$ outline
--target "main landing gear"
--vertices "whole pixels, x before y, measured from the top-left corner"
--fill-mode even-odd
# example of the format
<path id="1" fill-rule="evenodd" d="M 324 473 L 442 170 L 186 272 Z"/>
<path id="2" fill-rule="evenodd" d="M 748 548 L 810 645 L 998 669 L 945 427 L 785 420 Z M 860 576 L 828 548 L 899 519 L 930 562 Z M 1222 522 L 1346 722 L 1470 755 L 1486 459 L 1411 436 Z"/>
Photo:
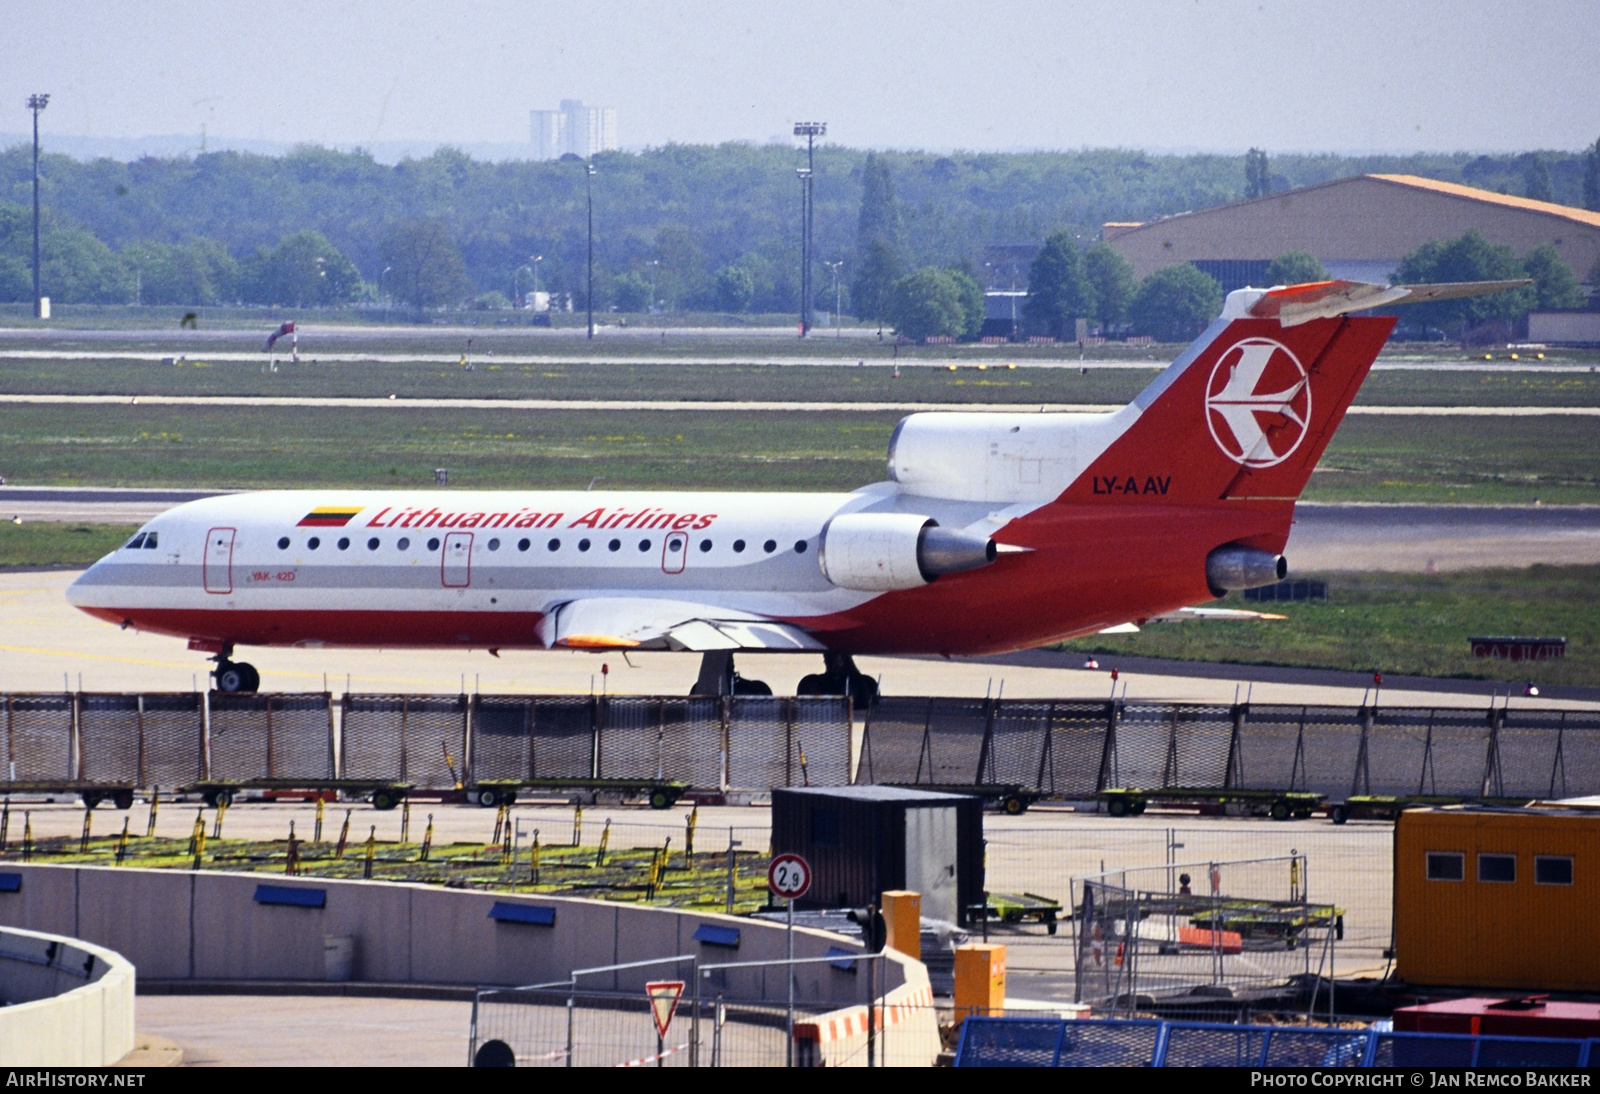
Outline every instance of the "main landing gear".
<path id="1" fill-rule="evenodd" d="M 212 673 L 217 691 L 225 693 L 254 693 L 259 689 L 260 683 L 259 673 L 254 666 L 244 662 L 235 662 L 231 660 L 232 644 L 228 643 L 213 659 L 217 664 Z"/>
<path id="2" fill-rule="evenodd" d="M 849 695 L 855 710 L 863 710 L 877 698 L 878 686 L 876 681 L 858 670 L 850 654 L 824 653 L 824 673 L 807 675 L 798 683 L 797 694 L 801 696 L 830 696 Z"/>
<path id="3" fill-rule="evenodd" d="M 802 677 L 796 692 L 801 696 L 850 696 L 856 710 L 866 709 L 877 697 L 878 687 L 874 679 L 859 671 L 850 654 L 826 653 L 824 657 L 824 672 Z M 695 696 L 745 695 L 752 696 L 771 696 L 772 690 L 765 682 L 740 676 L 735 670 L 732 651 L 704 652 L 699 676 L 690 693 Z"/>
<path id="4" fill-rule="evenodd" d="M 733 651 L 707 651 L 703 655 L 699 676 L 689 693 L 693 696 L 745 695 L 752 696 L 772 696 L 772 690 L 765 682 L 740 676 L 734 669 Z"/>

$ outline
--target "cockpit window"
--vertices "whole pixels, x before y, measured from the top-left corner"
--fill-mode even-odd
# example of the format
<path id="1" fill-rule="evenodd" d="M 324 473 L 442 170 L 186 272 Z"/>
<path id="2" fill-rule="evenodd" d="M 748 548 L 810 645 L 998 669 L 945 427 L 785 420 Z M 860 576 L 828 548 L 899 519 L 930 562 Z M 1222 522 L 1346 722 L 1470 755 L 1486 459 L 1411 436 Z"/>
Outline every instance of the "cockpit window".
<path id="1" fill-rule="evenodd" d="M 143 549 L 157 549 L 158 545 L 158 533 L 153 531 L 146 534 Z"/>
<path id="2" fill-rule="evenodd" d="M 137 549 L 143 546 L 146 537 L 146 533 L 138 533 L 125 545 L 125 549 Z"/>

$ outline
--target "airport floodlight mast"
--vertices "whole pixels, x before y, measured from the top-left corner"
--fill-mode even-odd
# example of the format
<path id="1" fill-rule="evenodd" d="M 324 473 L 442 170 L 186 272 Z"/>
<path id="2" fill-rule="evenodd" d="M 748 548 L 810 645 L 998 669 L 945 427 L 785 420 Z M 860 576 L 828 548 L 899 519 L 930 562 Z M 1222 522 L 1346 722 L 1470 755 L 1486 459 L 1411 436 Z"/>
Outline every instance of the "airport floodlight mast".
<path id="1" fill-rule="evenodd" d="M 592 187 L 595 170 L 592 162 L 587 162 L 586 167 L 588 226 L 587 273 L 587 339 L 592 340 L 595 332 L 593 291 L 594 281 L 593 205 Z"/>
<path id="2" fill-rule="evenodd" d="M 800 335 L 804 337 L 811 328 L 812 304 L 811 258 L 813 235 L 813 218 L 814 142 L 817 137 L 826 135 L 827 123 L 811 122 L 796 122 L 793 127 L 793 134 L 797 137 L 804 136 L 807 141 L 807 166 L 798 172 L 802 182 L 802 260 L 801 283 Z"/>
<path id="3" fill-rule="evenodd" d="M 800 189 L 801 203 L 800 217 L 801 225 L 801 250 L 799 336 L 805 338 L 810 326 L 810 305 L 809 282 L 810 259 L 808 234 L 806 230 L 809 210 L 809 194 L 808 189 L 811 176 L 810 168 L 798 168 L 796 173 L 801 185 Z"/>
<path id="4" fill-rule="evenodd" d="M 840 271 L 844 263 L 844 258 L 831 263 L 824 263 L 831 271 L 833 278 L 835 294 L 834 324 L 837 339 L 841 337 L 840 326 L 841 289 L 840 282 Z"/>
<path id="5" fill-rule="evenodd" d="M 47 106 L 50 97 L 48 93 L 38 93 L 29 96 L 26 106 L 33 114 L 33 179 L 32 183 L 33 213 L 32 221 L 33 231 L 32 268 L 33 314 L 35 318 L 42 318 L 40 224 L 39 172 L 39 115 Z"/>

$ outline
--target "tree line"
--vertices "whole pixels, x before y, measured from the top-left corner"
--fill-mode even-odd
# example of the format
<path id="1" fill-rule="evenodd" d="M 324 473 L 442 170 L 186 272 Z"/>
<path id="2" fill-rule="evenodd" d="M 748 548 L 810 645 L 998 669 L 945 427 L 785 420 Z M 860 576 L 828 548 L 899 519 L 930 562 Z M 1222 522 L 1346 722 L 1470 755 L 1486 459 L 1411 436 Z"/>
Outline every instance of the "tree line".
<path id="1" fill-rule="evenodd" d="M 47 152 L 42 163 L 45 290 L 58 302 L 219 304 L 238 302 L 299 308 L 391 299 L 422 309 L 468 304 L 499 305 L 534 286 L 586 303 L 585 171 L 583 161 L 483 163 L 451 149 L 385 166 L 365 152 L 303 147 L 279 157 L 230 152 L 121 161 L 80 161 Z M 913 303 L 941 326 L 992 276 L 982 267 L 987 246 L 1066 239 L 1083 255 L 1085 285 L 1030 304 L 1030 322 L 1056 326 L 1069 306 L 1101 326 L 1137 323 L 1193 277 L 1179 270 L 1153 286 L 1133 285 L 1093 242 L 1105 220 L 1145 220 L 1362 172 L 1411 173 L 1600 209 L 1600 146 L 1580 152 L 1512 155 L 1318 156 L 1156 156 L 1128 150 L 1003 154 L 874 153 L 833 146 L 817 149 L 816 252 L 819 262 L 843 262 L 837 296 L 831 274 L 818 269 L 816 308 L 887 318 L 901 280 L 916 273 L 923 294 L 898 293 L 901 313 Z M 599 308 L 783 312 L 798 308 L 799 206 L 795 149 L 780 145 L 669 146 L 595 156 L 595 304 Z M 0 153 L 0 300 L 29 297 L 31 150 L 19 145 Z M 1049 262 L 1073 261 L 1053 242 Z"/>

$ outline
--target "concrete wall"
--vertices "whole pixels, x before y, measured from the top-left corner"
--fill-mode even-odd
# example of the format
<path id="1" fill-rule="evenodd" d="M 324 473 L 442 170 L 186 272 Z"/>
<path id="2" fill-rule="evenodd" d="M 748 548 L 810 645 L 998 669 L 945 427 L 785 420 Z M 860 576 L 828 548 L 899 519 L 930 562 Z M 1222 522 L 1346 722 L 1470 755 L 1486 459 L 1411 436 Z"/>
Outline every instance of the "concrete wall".
<path id="1" fill-rule="evenodd" d="M 1397 260 L 1428 241 L 1457 237 L 1475 227 L 1493 243 L 1509 245 L 1519 256 L 1540 243 L 1552 242 L 1580 279 L 1600 257 L 1600 223 L 1589 224 L 1558 214 L 1410 186 L 1369 176 L 1358 176 L 1105 233 L 1110 244 L 1133 264 L 1140 278 L 1166 265 L 1193 260 L 1269 260 L 1288 250 L 1307 250 L 1326 263 Z M 1570 211 L 1577 217 L 1594 217 L 1580 209 Z"/>
<path id="2" fill-rule="evenodd" d="M 0 1009 L 0 1066 L 102 1067 L 115 1063 L 134 1048 L 134 965 L 115 952 L 58 935 L 13 929 L 0 930 L 0 996 L 6 1005 Z"/>
<path id="3" fill-rule="evenodd" d="M 353 936 L 356 941 L 354 980 L 372 982 L 460 985 L 521 985 L 565 979 L 570 970 L 683 954 L 697 955 L 702 964 L 780 959 L 787 954 L 784 928 L 764 921 L 578 899 L 471 892 L 421 885 L 283 877 L 275 875 L 9 864 L 23 878 L 20 893 L 0 893 L 0 925 L 65 934 L 109 947 L 129 958 L 144 981 L 323 981 L 325 936 Z M 797 980 L 802 1002 L 836 1005 L 860 1001 L 865 993 L 855 974 L 821 964 L 801 967 Z M 707 983 L 743 1000 L 776 1000 L 785 995 L 781 970 L 728 970 Z M 262 884 L 326 889 L 323 909 L 257 904 L 253 892 Z M 487 918 L 496 900 L 556 907 L 554 927 L 501 923 Z M 584 987 L 633 991 L 664 975 L 664 966 L 584 978 Z M 831 947 L 859 952 L 859 945 L 820 931 L 796 929 L 796 957 L 823 957 Z M 737 950 L 696 943 L 691 937 L 702 922 L 739 928 L 742 942 Z M 905 982 L 903 967 L 896 963 L 888 974 L 889 990 Z"/>

